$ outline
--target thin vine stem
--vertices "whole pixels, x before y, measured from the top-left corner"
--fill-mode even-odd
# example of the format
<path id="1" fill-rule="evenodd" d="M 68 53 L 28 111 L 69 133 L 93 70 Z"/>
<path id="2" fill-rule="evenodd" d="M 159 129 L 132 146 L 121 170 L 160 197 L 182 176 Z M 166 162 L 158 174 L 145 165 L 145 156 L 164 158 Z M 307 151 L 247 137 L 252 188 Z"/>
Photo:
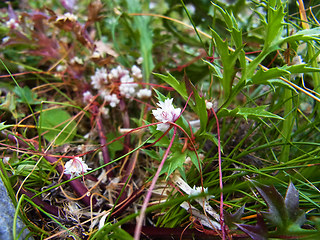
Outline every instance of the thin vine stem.
<path id="1" fill-rule="evenodd" d="M 172 138 L 168 147 L 163 157 L 155 175 L 153 178 L 151 185 L 148 191 L 145 199 L 142 206 L 140 215 L 135 229 L 134 238 L 135 240 L 139 240 L 140 238 L 141 233 L 142 225 L 147 207 L 148 204 L 150 200 L 152 193 L 152 192 L 159 177 L 160 173 L 167 158 L 169 154 L 170 150 L 172 146 L 176 135 L 177 129 L 178 128 L 174 127 L 174 132 Z"/>

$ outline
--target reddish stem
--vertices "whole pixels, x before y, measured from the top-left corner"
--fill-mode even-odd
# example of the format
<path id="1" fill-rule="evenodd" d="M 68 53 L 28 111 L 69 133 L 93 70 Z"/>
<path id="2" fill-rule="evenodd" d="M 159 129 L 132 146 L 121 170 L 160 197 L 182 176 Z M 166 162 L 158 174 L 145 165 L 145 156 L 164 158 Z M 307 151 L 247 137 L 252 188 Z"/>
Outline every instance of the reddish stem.
<path id="1" fill-rule="evenodd" d="M 218 154 L 219 172 L 219 178 L 220 192 L 221 190 L 220 197 L 220 222 L 222 234 L 222 239 L 225 240 L 226 238 L 226 232 L 224 220 L 223 207 L 223 188 L 222 171 L 222 167 L 221 152 L 220 133 L 218 117 L 213 109 L 211 109 L 214 116 L 216 120 L 217 129 L 218 145 Z"/>
<path id="2" fill-rule="evenodd" d="M 103 159 L 105 164 L 108 164 L 110 161 L 110 159 L 107 144 L 106 136 L 105 131 L 100 114 L 98 114 L 96 118 L 96 121 L 99 135 L 101 147 L 102 155 Z M 110 178 L 114 177 L 112 170 L 111 171 L 112 166 L 110 164 L 105 167 L 107 173 L 107 177 Z"/>
<path id="3" fill-rule="evenodd" d="M 146 209 L 151 197 L 152 193 L 152 192 L 159 177 L 161 171 L 163 167 L 164 163 L 168 156 L 171 148 L 173 144 L 176 135 L 177 129 L 175 126 L 173 135 L 169 145 L 164 155 L 160 164 L 154 177 L 153 178 L 151 185 L 148 191 L 145 199 L 142 206 L 140 215 L 135 229 L 134 238 L 135 240 L 139 240 L 140 238 L 141 231 Z"/>
<path id="4" fill-rule="evenodd" d="M 26 195 L 37 205 L 41 207 L 47 212 L 53 215 L 58 217 L 60 215 L 59 212 L 60 209 L 59 208 L 41 200 L 41 199 L 37 197 L 33 197 L 36 195 L 30 192 L 25 190 L 26 189 L 21 188 L 20 191 L 21 194 L 25 194 Z"/>
<path id="5" fill-rule="evenodd" d="M 86 195 L 86 196 L 81 199 L 83 203 L 87 206 L 90 206 L 91 201 L 90 200 L 90 196 L 87 196 L 87 189 L 81 182 L 78 178 L 74 180 L 70 181 L 69 184 L 71 186 L 78 196 L 81 196 Z M 6 136 L 10 141 L 15 142 L 20 145 L 24 147 L 29 147 L 28 144 L 11 134 L 6 134 L 2 132 L 2 134 Z M 58 164 L 55 169 L 61 174 L 63 174 L 63 177 L 64 180 L 68 180 L 70 179 L 70 175 L 68 174 L 64 174 L 63 173 L 64 169 L 63 169 L 62 165 Z M 50 156 L 44 156 L 45 159 L 49 162 L 55 165 L 58 161 L 58 159 L 54 157 Z M 96 203 L 96 199 L 92 197 L 92 204 L 95 205 Z M 33 147 L 38 148 L 38 147 L 35 143 Z"/>

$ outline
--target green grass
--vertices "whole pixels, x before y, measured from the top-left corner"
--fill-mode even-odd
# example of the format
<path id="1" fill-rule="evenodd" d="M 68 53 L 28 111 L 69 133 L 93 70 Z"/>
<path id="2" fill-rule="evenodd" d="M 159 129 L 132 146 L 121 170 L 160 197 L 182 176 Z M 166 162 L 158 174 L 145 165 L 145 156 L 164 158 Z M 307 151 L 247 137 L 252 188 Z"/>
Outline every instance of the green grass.
<path id="1" fill-rule="evenodd" d="M 178 240 L 180 236 L 206 238 L 209 234 L 228 240 L 231 233 L 236 239 L 245 233 L 253 239 L 297 238 L 314 240 L 319 234 L 319 186 L 318 171 L 320 146 L 319 89 L 319 17 L 320 13 L 318 5 L 305 6 L 307 19 L 299 13 L 303 6 L 280 0 L 260 1 L 216 1 L 212 3 L 201 1 L 193 4 L 166 0 L 158 1 L 153 5 L 145 1 L 113 1 L 81 1 L 73 11 L 77 18 L 55 19 L 68 11 L 59 1 L 41 1 L 26 8 L 15 3 L 0 14 L 2 21 L 0 36 L 7 39 L 1 44 L 0 121 L 2 158 L 0 175 L 17 210 L 15 220 L 19 214 L 37 240 L 49 237 L 84 239 L 129 239 L 139 227 L 137 216 L 144 217 L 146 221 L 141 227 L 150 239 L 156 239 L 164 228 L 172 228 L 171 236 Z M 152 111 L 168 98 L 173 98 L 173 108 L 181 108 L 181 114 L 165 133 L 161 131 Z M 65 163 L 76 156 L 82 158 L 91 170 L 71 179 L 64 172 Z M 219 224 L 228 226 L 220 230 L 212 228 L 213 210 L 223 217 Z M 93 76 L 104 67 L 109 76 L 102 81 Z M 150 97 L 140 98 L 137 94 L 139 89 L 153 90 Z M 203 188 L 198 198 L 190 191 L 194 186 Z M 15 14 L 17 25 L 8 28 L 7 23 Z M 141 77 L 134 72 L 132 65 L 137 65 L 141 70 Z M 180 205 L 186 201 L 192 209 L 187 211 Z M 86 91 L 91 91 L 92 99 L 83 99 Z M 112 93 L 117 97 L 115 107 L 110 99 Z M 303 63 L 294 63 L 296 56 L 301 56 Z M 188 186 L 178 182 L 179 176 Z M 43 13 L 41 17 L 32 9 Z M 58 208 L 61 215 L 54 216 Z M 19 233 L 14 230 L 16 240 Z"/>

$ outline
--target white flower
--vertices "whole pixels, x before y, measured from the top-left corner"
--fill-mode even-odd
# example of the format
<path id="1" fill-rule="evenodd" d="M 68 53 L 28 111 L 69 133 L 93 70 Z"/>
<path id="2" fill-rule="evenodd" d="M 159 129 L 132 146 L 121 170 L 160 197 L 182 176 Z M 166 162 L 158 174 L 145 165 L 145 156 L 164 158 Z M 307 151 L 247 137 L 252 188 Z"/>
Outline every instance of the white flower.
<path id="1" fill-rule="evenodd" d="M 291 63 L 292 65 L 296 65 L 305 64 L 305 63 L 301 57 L 300 55 L 295 55 L 297 56 L 294 56 Z M 291 74 L 291 78 L 302 77 L 303 75 L 303 73 L 299 73 L 295 74 Z"/>
<path id="2" fill-rule="evenodd" d="M 173 99 L 166 99 L 164 102 L 160 101 L 156 104 L 161 108 L 157 108 L 156 110 L 152 110 L 152 113 L 157 120 L 164 123 L 162 123 L 157 125 L 157 130 L 163 131 L 164 132 L 169 129 L 170 125 L 170 124 L 166 122 L 174 122 L 179 117 L 181 110 L 180 108 L 174 108 L 173 104 L 172 103 Z"/>
<path id="3" fill-rule="evenodd" d="M 297 56 L 294 56 L 291 63 L 293 64 L 291 65 L 294 65 L 305 64 L 305 63 L 301 57 L 300 55 L 295 55 Z"/>
<path id="4" fill-rule="evenodd" d="M 186 4 L 186 7 L 190 14 L 193 15 L 195 13 L 196 9 L 194 5 L 192 4 Z"/>
<path id="5" fill-rule="evenodd" d="M 83 102 L 86 103 L 90 103 L 92 101 L 93 97 L 92 93 L 89 91 L 87 91 L 83 93 Z"/>
<path id="6" fill-rule="evenodd" d="M 4 157 L 3 160 L 4 165 L 5 164 L 9 164 L 10 158 L 11 157 Z"/>
<path id="7" fill-rule="evenodd" d="M 198 187 L 194 186 L 191 190 L 189 195 L 192 196 L 196 196 L 201 194 L 202 192 L 202 187 Z M 207 200 L 214 197 L 213 195 L 209 195 L 205 197 L 206 199 Z M 208 193 L 208 188 L 203 188 L 203 193 Z"/>
<path id="8" fill-rule="evenodd" d="M 74 158 L 70 160 L 65 164 L 65 168 L 64 173 L 66 174 L 70 174 L 72 179 L 74 176 L 78 176 L 86 172 L 88 171 L 86 170 L 92 170 L 87 165 L 82 159 L 81 157 L 74 157 Z"/>
<path id="9" fill-rule="evenodd" d="M 143 76 L 142 75 L 141 69 L 135 65 L 133 65 L 131 69 L 131 70 L 133 77 L 137 78 L 138 79 L 142 79 Z"/>
<path id="10" fill-rule="evenodd" d="M 62 72 L 66 70 L 68 68 L 66 67 L 68 66 L 59 64 L 56 68 L 57 73 L 58 72 Z"/>
<path id="11" fill-rule="evenodd" d="M 9 38 L 11 37 L 7 36 L 3 38 L 2 37 L 2 42 L 3 44 L 9 41 L 11 39 Z"/>
<path id="12" fill-rule="evenodd" d="M 103 107 L 101 107 L 100 110 L 100 112 L 104 118 L 109 118 L 109 108 Z"/>
<path id="13" fill-rule="evenodd" d="M 95 75 L 93 76 L 91 76 L 91 83 L 93 87 L 94 88 L 99 90 L 100 89 L 101 89 L 104 83 L 108 83 L 108 76 L 107 72 L 105 68 L 99 68 L 101 69 L 96 69 Z"/>
<path id="14" fill-rule="evenodd" d="M 78 17 L 75 15 L 71 13 L 68 12 L 63 15 L 58 17 L 57 16 L 56 22 L 61 21 L 65 21 L 69 20 L 69 21 L 73 22 L 77 21 Z"/>
<path id="15" fill-rule="evenodd" d="M 127 97 L 125 98 L 130 98 L 130 97 L 135 95 L 135 88 L 138 86 L 136 85 L 138 84 L 134 83 L 134 79 L 132 78 L 128 75 L 125 75 L 120 78 L 121 83 L 119 87 L 119 90 L 121 95 Z"/>
<path id="16" fill-rule="evenodd" d="M 94 51 L 92 55 L 91 54 L 91 58 L 96 58 L 94 59 L 98 58 L 98 59 L 102 57 L 102 53 L 98 51 Z"/>
<path id="17" fill-rule="evenodd" d="M 152 95 L 152 91 L 150 89 L 146 89 L 146 88 L 144 89 L 140 89 L 137 93 L 137 97 L 141 99 L 146 98 L 150 98 Z"/>
<path id="18" fill-rule="evenodd" d="M 19 25 L 18 21 L 13 18 L 12 18 L 6 22 L 6 26 L 11 29 L 15 29 L 19 27 Z"/>
<path id="19" fill-rule="evenodd" d="M 117 66 L 116 68 L 111 69 L 111 70 L 108 77 L 109 77 L 110 81 L 112 79 L 121 78 L 121 77 L 129 74 L 129 71 L 125 69 L 124 70 L 121 66 Z"/>
<path id="20" fill-rule="evenodd" d="M 205 102 L 206 104 L 206 109 L 209 110 L 213 107 L 213 103 L 209 101 L 206 100 Z"/>
<path id="21" fill-rule="evenodd" d="M 72 64 L 76 64 L 83 65 L 84 64 L 83 59 L 80 58 L 76 56 L 74 57 L 70 60 L 71 65 Z"/>
<path id="22" fill-rule="evenodd" d="M 113 95 L 108 95 L 104 96 L 105 100 L 109 102 L 109 104 L 113 109 L 118 103 L 119 105 L 120 100 L 118 98 L 116 94 L 111 94 Z"/>
<path id="23" fill-rule="evenodd" d="M 143 61 L 143 57 L 140 57 L 136 60 L 137 64 L 141 65 Z"/>

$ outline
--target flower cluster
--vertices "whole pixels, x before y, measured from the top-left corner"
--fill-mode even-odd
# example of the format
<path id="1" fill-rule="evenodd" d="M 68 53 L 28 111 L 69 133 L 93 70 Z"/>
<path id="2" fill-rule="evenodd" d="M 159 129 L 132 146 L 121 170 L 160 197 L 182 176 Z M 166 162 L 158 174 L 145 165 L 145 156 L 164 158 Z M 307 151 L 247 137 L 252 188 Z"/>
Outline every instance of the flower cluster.
<path id="1" fill-rule="evenodd" d="M 12 18 L 11 18 L 6 22 L 6 26 L 10 29 L 17 29 L 19 27 L 19 23 L 16 19 Z"/>
<path id="2" fill-rule="evenodd" d="M 78 176 L 86 172 L 88 171 L 86 170 L 92 170 L 87 165 L 82 159 L 81 157 L 74 157 L 74 158 L 70 160 L 65 164 L 65 168 L 64 173 L 66 174 L 70 174 L 72 178 L 76 176 Z"/>
<path id="3" fill-rule="evenodd" d="M 152 113 L 156 119 L 163 123 L 158 124 L 157 126 L 157 130 L 164 132 L 168 130 L 170 126 L 170 123 L 167 122 L 172 122 L 176 121 L 180 114 L 181 110 L 180 108 L 174 108 L 173 104 L 172 103 L 173 99 L 166 99 L 164 102 L 160 101 L 156 104 L 161 108 L 157 108 L 156 110 L 152 110 Z"/>
<path id="4" fill-rule="evenodd" d="M 135 65 L 132 65 L 131 72 L 125 69 L 120 66 L 112 69 L 108 72 L 106 68 L 96 69 L 95 75 L 91 76 L 91 84 L 94 89 L 98 90 L 99 94 L 105 101 L 109 103 L 110 107 L 116 107 L 119 103 L 121 97 L 130 98 L 137 96 L 139 98 L 147 98 L 151 97 L 152 92 L 148 89 L 141 89 L 137 91 L 138 86 L 137 82 L 142 79 L 142 72 L 140 68 Z M 83 99 L 86 104 L 93 98 L 91 93 L 87 91 L 83 95 Z"/>
<path id="5" fill-rule="evenodd" d="M 71 13 L 68 12 L 64 14 L 65 15 L 59 16 L 57 17 L 56 22 L 61 21 L 65 21 L 63 22 L 70 20 L 68 21 L 75 22 L 78 20 L 78 17 L 75 15 Z"/>

